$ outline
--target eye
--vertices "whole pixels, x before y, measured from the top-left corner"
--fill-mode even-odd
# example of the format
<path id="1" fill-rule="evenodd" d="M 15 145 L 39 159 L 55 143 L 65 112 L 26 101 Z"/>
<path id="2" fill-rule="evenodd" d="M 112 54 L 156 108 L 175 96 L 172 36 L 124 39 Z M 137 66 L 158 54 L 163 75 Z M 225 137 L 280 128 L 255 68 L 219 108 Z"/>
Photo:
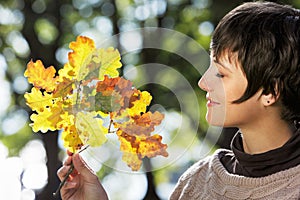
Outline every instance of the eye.
<path id="1" fill-rule="evenodd" d="M 223 78 L 225 76 L 219 73 L 216 73 L 216 76 L 219 78 Z"/>

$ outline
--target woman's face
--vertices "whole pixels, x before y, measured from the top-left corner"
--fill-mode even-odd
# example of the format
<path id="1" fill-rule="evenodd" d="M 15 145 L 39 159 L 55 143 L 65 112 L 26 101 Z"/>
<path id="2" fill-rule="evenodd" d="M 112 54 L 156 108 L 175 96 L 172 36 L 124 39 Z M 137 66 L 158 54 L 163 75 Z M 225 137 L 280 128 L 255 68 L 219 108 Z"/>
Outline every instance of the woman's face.
<path id="1" fill-rule="evenodd" d="M 207 108 L 206 119 L 208 123 L 215 126 L 234 127 L 238 127 L 242 126 L 246 123 L 248 124 L 252 122 L 257 118 L 262 108 L 260 104 L 259 105 L 260 92 L 258 92 L 249 99 L 241 103 L 237 104 L 232 102 L 240 98 L 244 93 L 246 89 L 248 83 L 245 75 L 243 71 L 239 65 L 235 57 L 231 57 L 231 59 L 225 54 L 219 59 L 219 63 L 215 61 L 213 53 L 211 55 L 211 62 L 210 66 L 200 80 L 198 84 L 201 89 L 207 92 L 206 98 L 207 100 Z"/>

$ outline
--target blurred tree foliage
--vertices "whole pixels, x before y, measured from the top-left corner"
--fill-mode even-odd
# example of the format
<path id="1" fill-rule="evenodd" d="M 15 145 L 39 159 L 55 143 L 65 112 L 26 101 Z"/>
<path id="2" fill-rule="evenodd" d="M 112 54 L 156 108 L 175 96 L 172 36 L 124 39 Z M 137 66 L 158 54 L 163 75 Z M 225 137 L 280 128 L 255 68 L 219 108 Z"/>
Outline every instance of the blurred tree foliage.
<path id="1" fill-rule="evenodd" d="M 75 40 L 77 35 L 86 35 L 95 39 L 97 43 L 113 35 L 137 28 L 150 27 L 161 27 L 178 31 L 192 38 L 208 50 L 211 33 L 219 20 L 230 10 L 245 1 L 239 0 L 225 1 L 221 0 L 86 0 L 1 0 L 0 7 L 0 78 L 1 88 L 0 93 L 1 97 L 0 120 L 0 141 L 9 148 L 9 156 L 17 155 L 22 147 L 33 138 L 37 138 L 43 141 L 47 153 L 48 183 L 44 189 L 38 193 L 36 199 L 49 199 L 59 182 L 56 176 L 56 171 L 61 164 L 59 157 L 58 136 L 57 132 L 45 134 L 33 134 L 29 126 L 28 116 L 31 114 L 23 99 L 23 94 L 29 89 L 23 75 L 27 62 L 31 59 L 35 60 L 41 59 L 46 66 L 52 65 L 59 68 L 66 62 L 69 43 Z M 177 55 L 152 49 L 144 49 L 137 55 L 125 56 L 124 65 L 137 65 L 145 63 L 160 63 L 171 66 L 185 76 L 199 98 L 199 105 L 204 106 L 204 93 L 197 88 L 197 82 L 201 75 L 198 71 L 188 70 L 184 67 L 191 64 Z M 149 83 L 141 88 L 151 92 L 155 98 L 153 104 L 157 103 L 168 109 L 181 110 L 175 97 L 171 98 L 165 93 L 170 93 L 167 88 L 157 86 Z M 148 180 L 148 191 L 144 199 L 158 199 L 155 188 L 154 174 L 150 172 L 147 176 Z M 202 113 L 199 124 L 198 133 L 199 138 L 203 137 L 207 127 Z M 222 135 L 218 141 L 218 146 L 228 147 L 230 137 Z M 283 0 L 279 2 L 291 4 L 299 8 L 300 0 Z M 100 172 L 103 176 L 108 173 Z M 233 130 L 227 130 L 232 134 Z"/>

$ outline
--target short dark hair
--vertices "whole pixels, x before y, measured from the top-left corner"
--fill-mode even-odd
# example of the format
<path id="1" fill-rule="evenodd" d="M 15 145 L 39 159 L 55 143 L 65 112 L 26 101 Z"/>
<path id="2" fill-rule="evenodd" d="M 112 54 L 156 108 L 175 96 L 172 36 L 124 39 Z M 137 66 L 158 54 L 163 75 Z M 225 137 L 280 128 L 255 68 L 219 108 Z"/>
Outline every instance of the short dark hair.
<path id="1" fill-rule="evenodd" d="M 280 102 L 282 103 L 282 118 L 287 121 L 291 122 L 300 120 L 300 24 L 300 10 L 293 8 L 288 5 L 282 5 L 271 2 L 247 2 L 237 7 L 222 18 L 216 28 L 212 37 L 211 48 L 214 54 L 214 59 L 218 60 L 225 52 L 231 55 L 236 54 L 237 58 L 248 81 L 246 90 L 242 97 L 232 102 L 235 103 L 240 103 L 252 97 L 259 89 L 263 88 L 263 93 L 267 94 L 271 93 L 276 96 L 279 95 Z"/>

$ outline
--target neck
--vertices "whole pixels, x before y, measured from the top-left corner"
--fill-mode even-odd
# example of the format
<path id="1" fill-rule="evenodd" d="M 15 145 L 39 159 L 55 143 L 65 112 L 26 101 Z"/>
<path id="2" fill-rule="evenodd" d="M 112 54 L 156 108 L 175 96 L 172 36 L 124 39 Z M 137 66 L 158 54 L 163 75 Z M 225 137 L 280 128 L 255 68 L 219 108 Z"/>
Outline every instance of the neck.
<path id="1" fill-rule="evenodd" d="M 249 154 L 257 154 L 262 153 L 278 148 L 282 146 L 290 139 L 292 135 L 292 131 L 289 124 L 283 120 L 278 118 L 264 118 L 259 120 L 258 120 L 253 124 L 247 126 L 243 126 L 239 127 L 242 133 L 243 137 L 243 143 L 244 151 Z"/>

